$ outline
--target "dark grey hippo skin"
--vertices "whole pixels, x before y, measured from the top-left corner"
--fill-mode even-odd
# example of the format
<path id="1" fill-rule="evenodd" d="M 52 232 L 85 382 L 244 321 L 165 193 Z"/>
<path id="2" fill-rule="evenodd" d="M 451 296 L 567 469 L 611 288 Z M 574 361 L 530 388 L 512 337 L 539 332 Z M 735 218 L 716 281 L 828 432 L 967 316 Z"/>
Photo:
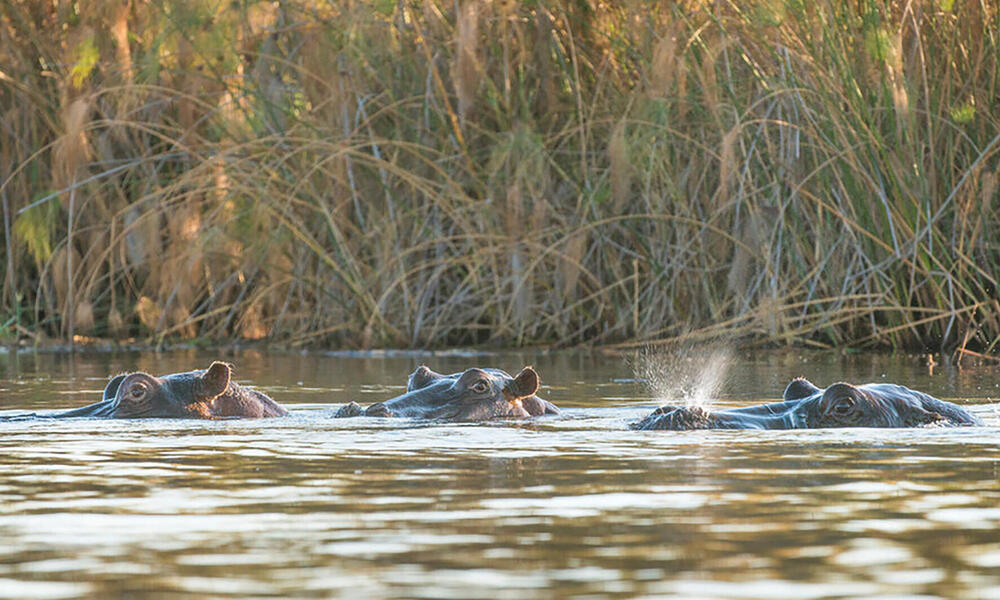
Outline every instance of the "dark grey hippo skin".
<path id="1" fill-rule="evenodd" d="M 804 378 L 796 378 L 786 386 L 782 401 L 743 408 L 710 411 L 701 407 L 677 406 L 663 406 L 630 427 L 639 430 L 748 429 L 792 429 L 860 427 L 898 428 L 929 426 L 971 426 L 983 424 L 981 420 L 956 404 L 940 400 L 924 393 L 896 384 L 866 384 L 857 386 L 840 382 L 822 390 Z"/>
<path id="2" fill-rule="evenodd" d="M 452 421 L 481 421 L 495 419 L 525 418 L 547 414 L 557 414 L 559 409 L 535 395 L 541 383 L 537 372 L 529 366 L 513 377 L 503 370 L 488 368 L 474 368 L 446 376 L 437 373 L 422 365 L 410 375 L 406 393 L 386 401 L 374 404 L 365 409 L 353 402 L 341 408 L 336 417 L 370 416 L 419 418 Z"/>
<path id="3" fill-rule="evenodd" d="M 203 419 L 280 417 L 288 414 L 287 410 L 265 394 L 232 381 L 232 364 L 215 361 L 206 369 L 165 375 L 158 377 L 142 372 L 127 373 L 113 377 L 106 386 L 101 401 L 87 406 L 61 412 L 19 415 L 6 420 L 33 418 L 182 418 Z"/>

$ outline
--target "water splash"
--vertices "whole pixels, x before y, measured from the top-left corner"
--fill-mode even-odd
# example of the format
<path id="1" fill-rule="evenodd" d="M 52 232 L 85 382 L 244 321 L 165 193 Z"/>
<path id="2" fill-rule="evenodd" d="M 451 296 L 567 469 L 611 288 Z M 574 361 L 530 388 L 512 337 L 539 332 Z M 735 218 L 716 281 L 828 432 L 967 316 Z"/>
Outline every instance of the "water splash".
<path id="1" fill-rule="evenodd" d="M 648 387 L 658 402 L 669 404 L 680 404 L 692 406 L 708 406 L 726 381 L 728 368 L 732 358 L 731 348 L 720 346 L 682 346 L 665 350 L 648 348 L 640 351 L 632 365 L 636 376 L 645 379 Z"/>

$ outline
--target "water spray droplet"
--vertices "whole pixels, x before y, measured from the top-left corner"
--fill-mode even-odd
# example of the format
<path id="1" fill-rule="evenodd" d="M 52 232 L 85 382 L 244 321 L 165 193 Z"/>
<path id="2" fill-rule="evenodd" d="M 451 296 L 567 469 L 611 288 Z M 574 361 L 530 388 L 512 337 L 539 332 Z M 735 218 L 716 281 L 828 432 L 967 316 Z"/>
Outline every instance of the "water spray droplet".
<path id="1" fill-rule="evenodd" d="M 647 349 L 640 352 L 631 366 L 637 378 L 644 379 L 655 399 L 660 403 L 707 407 L 725 382 L 732 353 L 730 348 L 715 346 L 683 346 L 664 350 Z"/>

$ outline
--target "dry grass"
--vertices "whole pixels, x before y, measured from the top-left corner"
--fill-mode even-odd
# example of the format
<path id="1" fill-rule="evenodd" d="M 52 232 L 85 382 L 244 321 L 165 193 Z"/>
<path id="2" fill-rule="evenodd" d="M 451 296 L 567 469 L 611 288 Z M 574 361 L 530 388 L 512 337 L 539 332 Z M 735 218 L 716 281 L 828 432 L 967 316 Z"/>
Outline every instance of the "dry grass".
<path id="1" fill-rule="evenodd" d="M 0 317 L 7 335 L 211 340 L 264 339 L 280 344 L 352 347 L 469 344 L 659 344 L 721 337 L 784 344 L 997 350 L 1000 334 L 997 276 L 1000 271 L 1000 10 L 990 3 L 757 0 L 751 3 L 545 2 L 246 2 L 99 1 L 79 15 L 74 4 L 0 0 L 0 179 L 5 237 Z"/>

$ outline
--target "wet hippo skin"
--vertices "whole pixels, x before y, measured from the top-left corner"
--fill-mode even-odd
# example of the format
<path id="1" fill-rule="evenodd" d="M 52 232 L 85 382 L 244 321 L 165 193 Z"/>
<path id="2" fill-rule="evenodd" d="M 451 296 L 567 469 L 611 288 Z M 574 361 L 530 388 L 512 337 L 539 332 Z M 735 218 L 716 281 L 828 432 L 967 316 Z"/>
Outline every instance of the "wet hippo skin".
<path id="1" fill-rule="evenodd" d="M 633 429 L 644 430 L 741 429 L 781 429 L 867 427 L 896 428 L 930 426 L 962 426 L 983 425 L 981 420 L 956 404 L 940 400 L 924 393 L 894 384 L 866 384 L 857 386 L 841 382 L 822 390 L 804 378 L 797 378 L 788 384 L 783 395 L 783 401 L 742 408 L 712 411 L 696 406 L 662 406 L 640 421 L 631 425 Z"/>
<path id="2" fill-rule="evenodd" d="M 457 381 L 464 373 L 456 373 L 445 375 L 435 372 L 426 366 L 421 364 L 408 378 L 407 392 L 411 392 L 445 379 Z M 559 409 L 549 401 L 539 398 L 536 394 L 530 396 L 520 399 L 521 405 L 531 416 L 552 415 L 559 414 Z M 502 379 L 514 379 L 511 375 L 501 369 L 485 368 L 480 370 Z"/>
<path id="3" fill-rule="evenodd" d="M 87 406 L 62 412 L 36 415 L 41 418 L 61 418 L 80 417 L 103 418 L 189 418 L 199 419 L 278 417 L 288 415 L 287 410 L 265 394 L 232 381 L 232 364 L 215 361 L 206 369 L 165 375 L 158 377 L 143 372 L 127 373 L 112 378 L 106 387 L 101 401 Z"/>
<path id="4" fill-rule="evenodd" d="M 407 392 L 392 399 L 374 404 L 366 409 L 353 402 L 341 408 L 336 417 L 370 416 L 418 418 L 457 421 L 479 421 L 492 419 L 519 418 L 558 413 L 558 408 L 535 395 L 541 382 L 536 371 L 527 366 L 515 377 L 501 370 L 474 368 L 450 375 L 442 375 L 422 366 L 409 376 Z"/>

